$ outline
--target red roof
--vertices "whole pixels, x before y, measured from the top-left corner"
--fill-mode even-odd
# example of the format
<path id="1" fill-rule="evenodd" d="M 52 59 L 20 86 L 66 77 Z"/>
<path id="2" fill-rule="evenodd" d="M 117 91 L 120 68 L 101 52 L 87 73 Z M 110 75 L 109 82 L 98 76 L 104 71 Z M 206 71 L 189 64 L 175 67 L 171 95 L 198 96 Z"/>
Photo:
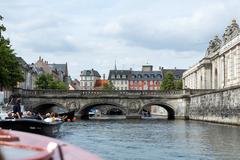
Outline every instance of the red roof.
<path id="1" fill-rule="evenodd" d="M 96 80 L 96 82 L 94 88 L 98 88 L 97 89 L 102 87 L 109 82 L 107 81 L 109 80 Z"/>

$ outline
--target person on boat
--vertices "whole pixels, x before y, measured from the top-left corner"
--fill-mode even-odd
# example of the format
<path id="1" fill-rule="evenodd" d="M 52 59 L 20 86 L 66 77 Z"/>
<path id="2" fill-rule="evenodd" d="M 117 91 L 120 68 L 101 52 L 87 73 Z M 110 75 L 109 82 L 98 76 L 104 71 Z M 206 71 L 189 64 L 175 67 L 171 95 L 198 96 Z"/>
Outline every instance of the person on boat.
<path id="1" fill-rule="evenodd" d="M 8 116 L 4 118 L 6 119 L 14 119 L 14 113 L 10 112 L 8 112 L 7 115 Z"/>
<path id="2" fill-rule="evenodd" d="M 20 115 L 21 118 L 21 106 L 20 105 L 21 101 L 22 100 L 18 99 L 17 100 L 13 107 L 13 113 L 19 115 Z"/>
<path id="3" fill-rule="evenodd" d="M 43 117 L 39 114 L 34 114 L 30 111 L 27 111 L 22 118 L 26 119 L 30 119 L 43 120 Z"/>

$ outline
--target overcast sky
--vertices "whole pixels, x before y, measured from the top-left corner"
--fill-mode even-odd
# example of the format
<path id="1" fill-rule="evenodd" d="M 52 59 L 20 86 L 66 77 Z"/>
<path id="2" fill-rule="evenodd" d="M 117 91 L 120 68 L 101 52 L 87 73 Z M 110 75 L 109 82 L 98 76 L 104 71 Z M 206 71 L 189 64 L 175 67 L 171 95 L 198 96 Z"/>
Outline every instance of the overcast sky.
<path id="1" fill-rule="evenodd" d="M 204 55 L 209 42 L 216 34 L 221 37 L 226 26 L 230 24 L 232 19 L 240 19 L 240 5 L 239 0 L 167 0 L 37 0 L 0 0 L 0 14 L 5 18 L 3 22 L 7 28 L 6 37 L 10 38 L 12 45 L 18 56 L 23 57 L 27 63 L 35 63 L 40 56 L 51 63 L 68 63 L 69 68 L 69 72 L 72 78 L 79 78 L 80 71 L 82 70 L 95 68 L 101 74 L 108 74 L 109 70 L 114 68 L 114 61 L 116 60 L 118 69 L 129 69 L 130 67 L 136 70 L 140 70 L 142 64 L 148 63 L 153 65 L 155 70 L 160 66 L 167 68 L 188 68 L 199 61 Z"/>

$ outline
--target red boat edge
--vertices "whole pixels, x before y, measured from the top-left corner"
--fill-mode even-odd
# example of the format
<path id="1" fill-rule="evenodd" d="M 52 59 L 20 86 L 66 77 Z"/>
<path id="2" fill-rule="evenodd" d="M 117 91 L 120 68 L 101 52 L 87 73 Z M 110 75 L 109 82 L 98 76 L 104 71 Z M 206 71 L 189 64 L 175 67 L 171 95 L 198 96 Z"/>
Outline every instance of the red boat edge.
<path id="1" fill-rule="evenodd" d="M 0 136 L 4 137 L 0 140 L 0 146 L 2 145 L 7 146 L 18 147 L 23 148 L 23 146 L 27 146 L 24 148 L 34 150 L 38 148 L 41 148 L 48 152 L 52 157 L 52 160 L 62 160 L 60 159 L 67 160 L 97 160 L 102 160 L 102 159 L 93 154 L 90 153 L 80 148 L 62 141 L 53 138 L 35 134 L 17 131 L 0 129 Z M 31 157 L 32 160 L 37 159 L 39 159 L 39 157 Z"/>

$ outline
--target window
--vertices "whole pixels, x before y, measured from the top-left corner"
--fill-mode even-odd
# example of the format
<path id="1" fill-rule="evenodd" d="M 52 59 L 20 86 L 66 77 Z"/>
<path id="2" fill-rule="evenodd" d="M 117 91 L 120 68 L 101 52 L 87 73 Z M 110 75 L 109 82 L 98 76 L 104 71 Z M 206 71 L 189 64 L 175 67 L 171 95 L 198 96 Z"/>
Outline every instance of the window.
<path id="1" fill-rule="evenodd" d="M 161 74 L 157 74 L 157 78 L 160 79 L 162 79 L 162 75 Z"/>
<path id="2" fill-rule="evenodd" d="M 138 74 L 138 78 L 142 78 L 142 75 L 140 74 Z"/>
<path id="3" fill-rule="evenodd" d="M 122 75 L 122 78 L 125 79 L 126 79 L 126 75 Z"/>
<path id="4" fill-rule="evenodd" d="M 125 90 L 127 90 L 127 87 L 125 87 Z"/>
<path id="5" fill-rule="evenodd" d="M 135 79 L 136 77 L 136 75 L 132 75 L 132 78 Z"/>
<path id="6" fill-rule="evenodd" d="M 125 81 L 125 83 L 126 85 L 128 81 Z"/>
<path id="7" fill-rule="evenodd" d="M 120 75 L 117 75 L 117 79 L 120 79 Z"/>
<path id="8" fill-rule="evenodd" d="M 121 81 L 122 86 L 123 85 L 123 81 Z"/>
<path id="9" fill-rule="evenodd" d="M 111 79 L 115 79 L 115 75 L 111 75 Z"/>
<path id="10" fill-rule="evenodd" d="M 86 75 L 90 75 L 91 73 L 92 72 L 88 70 L 86 73 Z"/>
<path id="11" fill-rule="evenodd" d="M 123 87 L 121 87 L 121 90 L 123 90 Z"/>

